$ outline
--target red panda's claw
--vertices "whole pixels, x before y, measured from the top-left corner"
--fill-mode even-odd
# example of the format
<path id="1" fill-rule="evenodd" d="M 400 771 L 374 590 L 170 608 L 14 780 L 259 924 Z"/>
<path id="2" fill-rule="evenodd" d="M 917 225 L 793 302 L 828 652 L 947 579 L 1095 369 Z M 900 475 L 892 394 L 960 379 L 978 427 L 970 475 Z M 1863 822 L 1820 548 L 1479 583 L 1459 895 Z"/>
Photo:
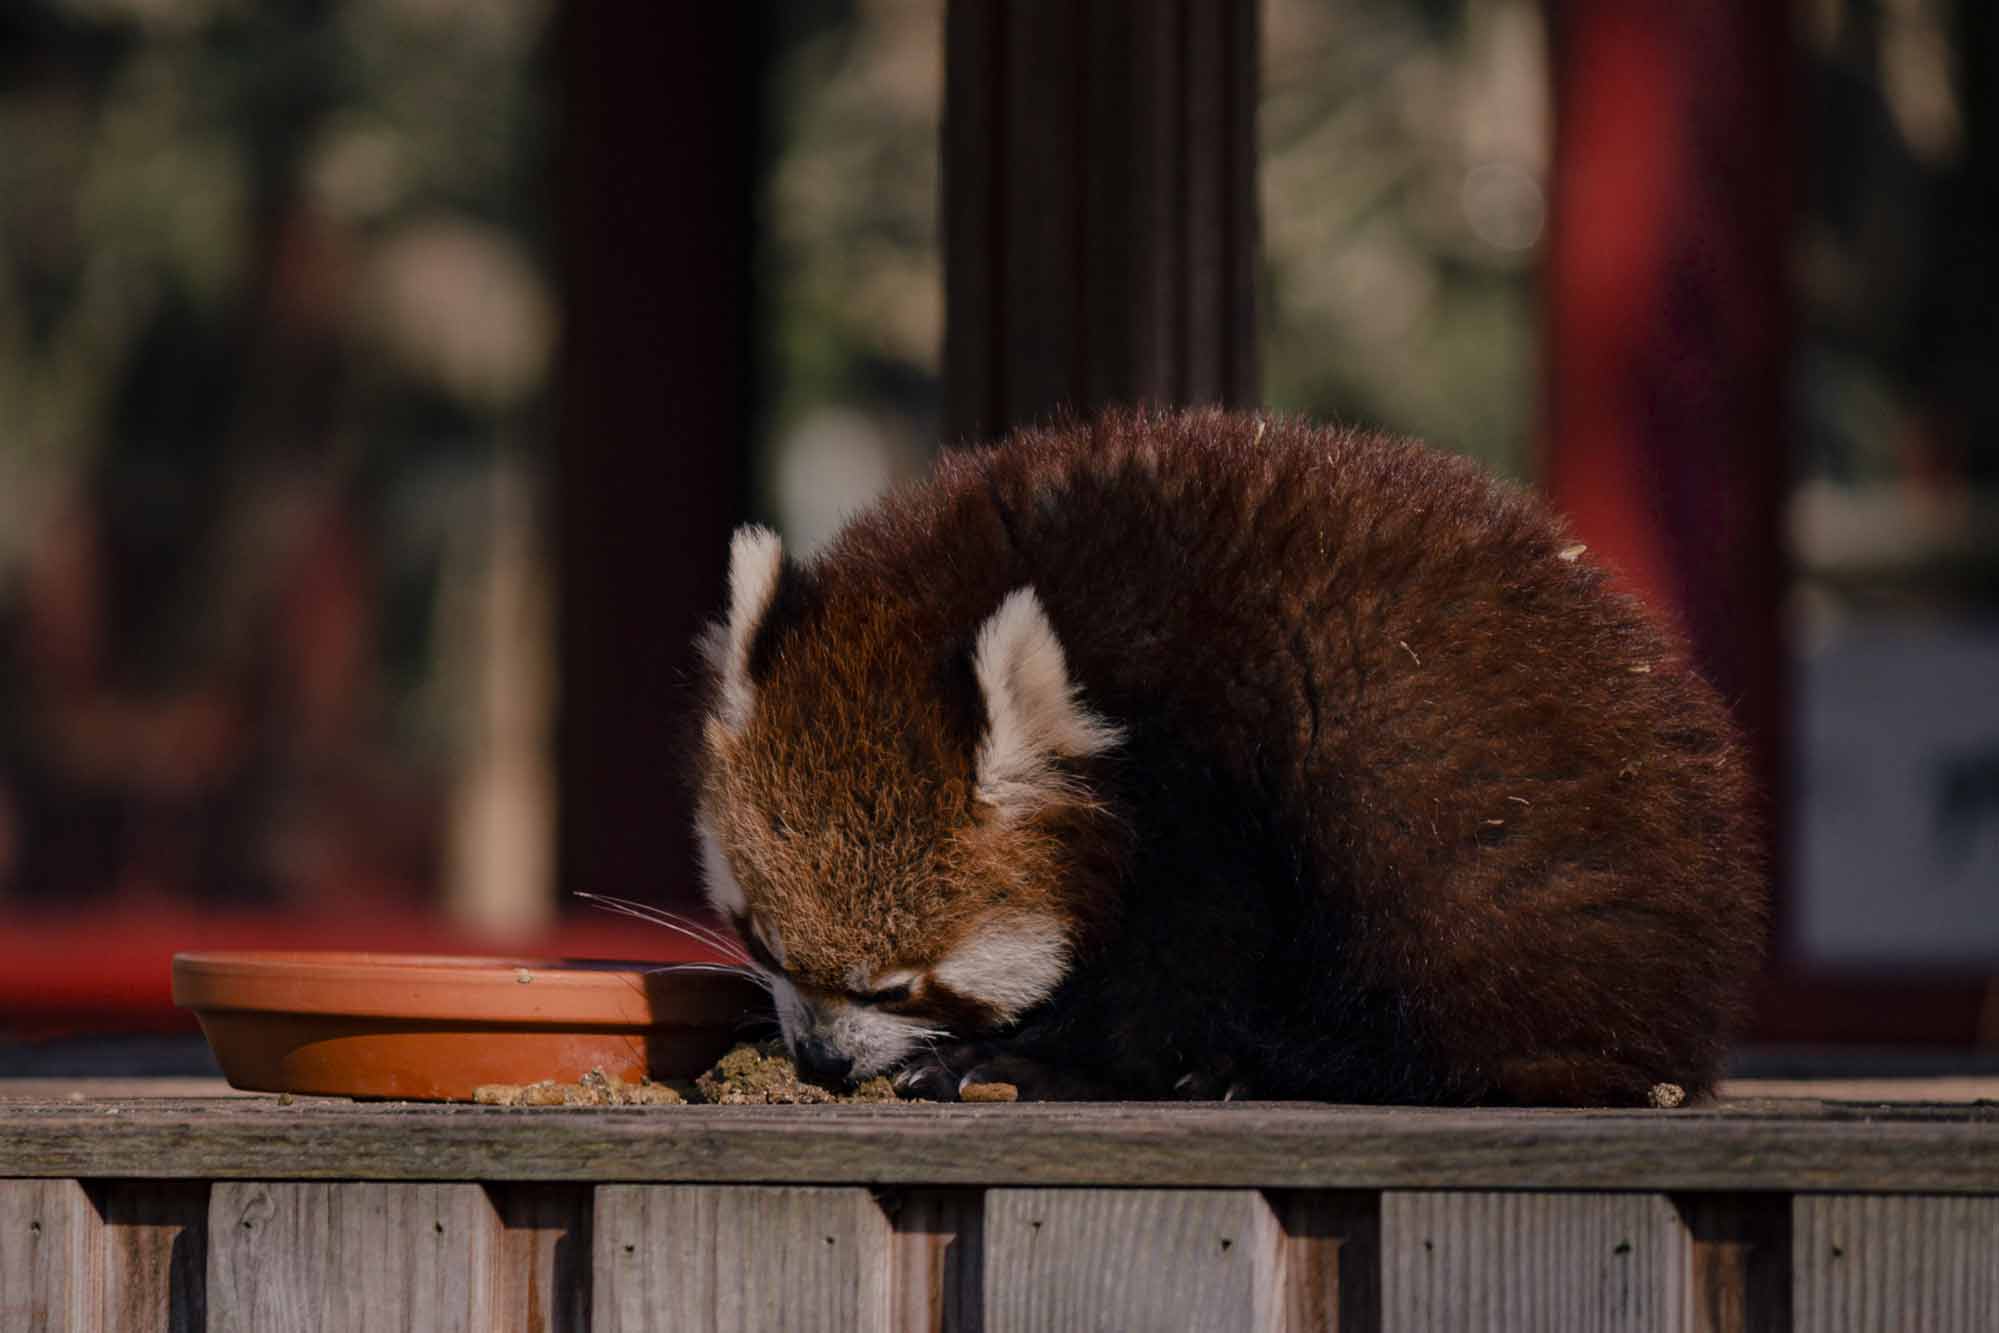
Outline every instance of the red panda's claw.
<path id="1" fill-rule="evenodd" d="M 938 1060 L 924 1059 L 901 1068 L 892 1078 L 892 1083 L 899 1096 L 909 1100 L 957 1101 L 960 1077 Z"/>
<path id="2" fill-rule="evenodd" d="M 1226 1064 L 1211 1071 L 1191 1071 L 1183 1075 L 1172 1085 L 1171 1096 L 1175 1099 L 1191 1101 L 1229 1101 L 1248 1098 L 1251 1094 L 1249 1086 L 1244 1080 L 1234 1077 L 1230 1067 Z"/>

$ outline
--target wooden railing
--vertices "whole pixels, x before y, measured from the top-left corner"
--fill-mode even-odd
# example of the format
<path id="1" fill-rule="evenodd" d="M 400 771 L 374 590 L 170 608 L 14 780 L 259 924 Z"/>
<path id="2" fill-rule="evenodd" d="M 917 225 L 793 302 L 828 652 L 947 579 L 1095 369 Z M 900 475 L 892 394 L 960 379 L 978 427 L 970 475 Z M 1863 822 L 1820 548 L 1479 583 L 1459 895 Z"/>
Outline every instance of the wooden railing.
<path id="1" fill-rule="evenodd" d="M 1999 1329 L 1999 1102 L 1912 1106 L 1754 1101 L 1672 1112 L 1450 1112 L 1285 1105 L 527 1109 L 217 1098 L 0 1100 L 0 1330 L 634 1329 Z"/>

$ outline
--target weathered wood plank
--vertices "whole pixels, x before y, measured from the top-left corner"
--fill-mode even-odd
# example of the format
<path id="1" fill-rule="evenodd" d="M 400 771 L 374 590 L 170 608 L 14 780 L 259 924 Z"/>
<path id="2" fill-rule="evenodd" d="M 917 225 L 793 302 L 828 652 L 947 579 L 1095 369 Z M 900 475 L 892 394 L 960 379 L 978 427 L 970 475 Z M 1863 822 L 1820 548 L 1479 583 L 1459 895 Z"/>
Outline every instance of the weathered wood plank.
<path id="1" fill-rule="evenodd" d="M 1853 1103 L 1999 1103 L 1999 1075 L 1982 1075 L 1724 1079 L 1719 1086 L 1721 1112 L 1736 1110 L 1737 1104 L 1775 1099 Z M 234 1089 L 219 1077 L 175 1076 L 119 1077 L 17 1077 L 0 1070 L 0 1102 L 77 1102 L 90 1104 L 131 1099 L 183 1098 L 276 1101 L 275 1095 Z M 989 11 L 963 9 L 952 12 L 978 14 Z"/>
<path id="2" fill-rule="evenodd" d="M 1282 1233 L 1264 1196 L 1249 1190 L 1000 1190 L 987 1192 L 985 1223 L 985 1326 L 989 1333 L 1083 1329 L 1256 1329 L 1276 1327 L 1283 1303 L 1279 1287 Z"/>
<path id="3" fill-rule="evenodd" d="M 890 1328 L 915 1333 L 919 1330 L 937 1333 L 979 1333 L 983 1328 L 983 1197 L 980 1191 L 967 1189 L 906 1190 L 886 1200 L 894 1229 L 894 1249 L 890 1280 Z"/>
<path id="4" fill-rule="evenodd" d="M 548 1333 L 585 1333 L 591 1327 L 592 1246 L 590 1230 L 593 1202 L 589 1187 L 573 1185 L 511 1184 L 495 1186 L 490 1193 L 503 1225 L 495 1289 L 496 1327 Z"/>
<path id="5" fill-rule="evenodd" d="M 303 1099 L 291 1106 L 255 1099 L 225 1102 L 124 1102 L 101 1108 L 32 1103 L 0 1109 L 0 1177 L 768 1182 L 906 1185 L 1148 1185 L 1186 1187 L 1866 1191 L 1999 1194 L 1999 1106 L 1851 1108 L 1776 1102 L 1722 1111 L 1630 1112 L 1444 1111 L 1265 1104 L 1040 1106 L 689 1107 L 626 1111 L 540 1111 L 454 1106 L 378 1106 Z"/>
<path id="6" fill-rule="evenodd" d="M 1284 1231 L 1284 1262 L 1281 1283 L 1285 1304 L 1283 1326 L 1288 1333 L 1372 1333 L 1381 1326 L 1380 1196 L 1360 1191 L 1273 1191 L 1268 1197 Z"/>
<path id="7" fill-rule="evenodd" d="M 102 1327 L 98 1319 L 102 1290 L 101 1222 L 81 1183 L 73 1180 L 0 1180 L 0 1329 L 37 1333 L 47 1330 L 94 1330 Z"/>
<path id="8" fill-rule="evenodd" d="M 1711 1194 L 1682 1196 L 1674 1200 L 1693 1238 L 1692 1326 L 1696 1333 L 1783 1333 L 1791 1328 L 1791 1199 L 1780 1194 Z"/>
<path id="9" fill-rule="evenodd" d="M 1999 1102 L 1999 1076 L 1989 1075 L 1810 1078 L 1764 1078 L 1724 1079 L 1717 1090 L 1724 1107 L 1733 1102 L 1775 1099 L 1802 1099 L 1815 1102 L 1944 1103 Z"/>
<path id="10" fill-rule="evenodd" d="M 1929 1333 L 1986 1333 L 1999 1327 L 1999 1198 L 1960 1198 L 1929 1196 L 1870 1196 L 1837 1194 L 1799 1197 L 1793 1203 L 1794 1303 L 1799 1328 L 1835 1333 L 1846 1330 L 1921 1329 Z"/>
<path id="11" fill-rule="evenodd" d="M 16 1077 L 0 1073 L 0 1102 L 35 1101 L 89 1103 L 136 1098 L 216 1098 L 249 1099 L 265 1095 L 233 1089 L 220 1077 L 170 1076 L 117 1078 L 99 1077 Z"/>
<path id="12" fill-rule="evenodd" d="M 1897 1100 L 1924 1103 L 1999 1102 L 1999 1075 L 1935 1075 L 1823 1079 L 1722 1079 L 1720 1113 L 1748 1108 L 1736 1104 L 1766 1101 L 1846 1101 L 1850 1103 L 1892 1103 Z M 277 1101 L 272 1093 L 246 1093 L 215 1077 L 181 1077 L 175 1074 L 152 1077 L 14 1077 L 0 1070 L 0 1101 L 49 1101 L 90 1104 L 167 1097 L 198 1099 L 225 1097 L 234 1101 Z M 954 18 L 961 12 L 979 14 L 985 10 L 954 10 Z"/>
<path id="13" fill-rule="evenodd" d="M 485 1330 L 494 1327 L 492 1292 L 499 1223 L 484 1188 L 468 1184 L 224 1182 L 213 1186 L 210 1203 L 208 1277 L 209 1328 L 214 1333 L 309 1333 L 374 1329 Z"/>
<path id="14" fill-rule="evenodd" d="M 608 1185 L 595 1190 L 593 1327 L 606 1331 L 679 1328 L 714 1330 L 881 1330 L 887 1328 L 892 1240 L 889 1220 L 869 1192 L 858 1189 Z"/>
<path id="15" fill-rule="evenodd" d="M 102 1317 L 103 1327 L 123 1333 L 193 1333 L 206 1327 L 206 1266 L 209 1186 L 201 1181 L 93 1182 L 88 1191 L 104 1224 Z"/>
<path id="16" fill-rule="evenodd" d="M 1649 1194 L 1561 1194 L 1395 1191 L 1383 1196 L 1381 1220 L 1385 1329 L 1427 1333 L 1504 1328 L 1577 1330 L 1682 1330 L 1687 1323 L 1692 1256 L 1691 1236 L 1667 1197 Z"/>

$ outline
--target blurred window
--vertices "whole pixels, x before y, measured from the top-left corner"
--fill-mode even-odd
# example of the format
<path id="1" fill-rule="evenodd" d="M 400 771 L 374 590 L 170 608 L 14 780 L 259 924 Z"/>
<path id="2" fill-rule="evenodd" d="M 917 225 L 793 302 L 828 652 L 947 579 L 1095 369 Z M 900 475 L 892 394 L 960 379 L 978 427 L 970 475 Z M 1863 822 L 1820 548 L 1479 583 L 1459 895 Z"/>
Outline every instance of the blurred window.
<path id="1" fill-rule="evenodd" d="M 1810 0 L 1800 5 L 1802 53 L 1808 72 L 1807 186 L 1796 252 L 1802 335 L 1798 351 L 1800 472 L 1787 521 L 1797 570 L 1798 794 L 1793 821 L 1800 900 L 1792 943 L 1808 962 L 1990 966 L 1999 954 L 1999 381 L 1999 25 L 1989 0 Z"/>
<path id="2" fill-rule="evenodd" d="M 546 644 L 534 513 L 557 306 L 545 266 L 547 139 L 541 53 L 550 17 L 542 0 L 355 0 L 327 5 L 221 0 L 9 0 L 0 15 L 0 903 L 30 907 L 173 898 L 242 903 L 421 901 L 451 870 L 492 795 L 494 755 L 517 757 L 530 775 L 502 796 L 515 862 L 534 872 L 548 812 L 532 776 L 542 762 Z"/>

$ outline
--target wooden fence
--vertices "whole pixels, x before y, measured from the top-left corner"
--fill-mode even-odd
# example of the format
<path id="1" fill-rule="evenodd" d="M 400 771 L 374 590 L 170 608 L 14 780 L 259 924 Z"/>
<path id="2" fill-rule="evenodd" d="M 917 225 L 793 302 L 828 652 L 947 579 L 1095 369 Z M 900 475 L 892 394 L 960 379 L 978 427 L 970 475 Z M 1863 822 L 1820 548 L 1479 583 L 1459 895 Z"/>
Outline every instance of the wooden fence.
<path id="1" fill-rule="evenodd" d="M 223 1099 L 0 1102 L 0 1330 L 679 1329 L 1999 1329 L 1999 1103 L 1908 1107 L 1775 1102 L 1663 1113 L 1437 1112 L 1289 1106 L 746 1108 L 534 1110 Z"/>

